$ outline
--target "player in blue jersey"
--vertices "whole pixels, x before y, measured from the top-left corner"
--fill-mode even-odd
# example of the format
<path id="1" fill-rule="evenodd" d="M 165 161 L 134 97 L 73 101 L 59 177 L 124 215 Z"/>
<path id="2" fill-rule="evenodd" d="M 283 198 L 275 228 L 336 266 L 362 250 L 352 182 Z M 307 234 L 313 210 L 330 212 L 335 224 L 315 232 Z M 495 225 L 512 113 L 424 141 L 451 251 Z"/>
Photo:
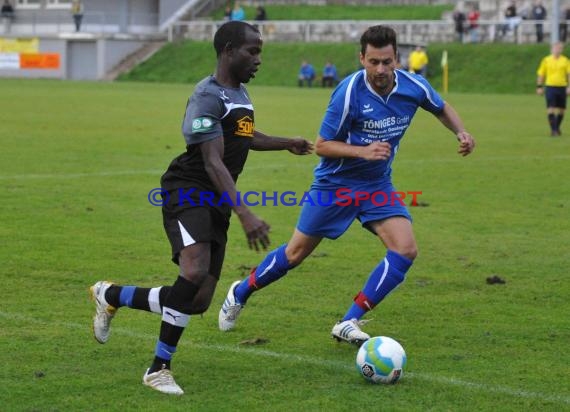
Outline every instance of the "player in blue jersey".
<path id="1" fill-rule="evenodd" d="M 119 308 L 124 307 L 162 314 L 159 336 L 155 348 L 155 356 L 142 380 L 145 385 L 163 393 L 182 395 L 184 391 L 175 381 L 171 372 L 171 361 L 182 335 L 190 320 L 191 315 L 204 313 L 208 308 L 220 276 L 225 255 L 228 230 L 232 209 L 239 219 L 250 247 L 256 250 L 267 247 L 269 226 L 237 200 L 236 182 L 245 165 L 250 150 L 289 150 L 292 154 L 302 155 L 311 153 L 313 144 L 301 138 L 286 138 L 266 135 L 254 127 L 254 109 L 244 84 L 254 77 L 261 62 L 262 40 L 258 29 L 246 22 L 232 21 L 221 25 L 214 36 L 214 46 L 217 56 L 217 65 L 214 75 L 208 76 L 197 85 L 187 104 L 182 128 L 187 150 L 173 160 L 160 180 L 164 194 L 162 210 L 164 228 L 172 248 L 172 260 L 179 265 L 179 274 L 172 285 L 149 288 L 119 285 L 100 280 L 90 288 L 97 307 L 93 323 L 94 336 L 99 343 L 105 343 L 109 340 L 110 323 Z M 200 203 L 199 198 L 201 192 L 215 194 L 210 203 Z"/>
<path id="2" fill-rule="evenodd" d="M 333 92 L 315 146 L 321 161 L 315 171 L 310 193 L 314 203 L 304 202 L 297 226 L 289 242 L 270 252 L 248 277 L 232 284 L 219 313 L 219 326 L 221 330 L 229 330 L 235 327 L 237 318 L 252 293 L 283 277 L 289 270 L 299 265 L 317 246 L 323 238 L 336 239 L 344 233 L 356 218 L 363 226 L 377 236 L 387 249 L 386 254 L 372 271 L 343 318 L 333 327 L 332 334 L 336 339 L 358 344 L 370 337 L 360 329 L 362 315 L 372 309 L 403 281 L 417 254 L 417 248 L 408 211 L 402 202 L 398 201 L 391 179 L 391 165 L 397 153 L 400 142 L 418 107 L 429 111 L 454 133 L 459 142 L 458 153 L 465 156 L 473 151 L 475 143 L 471 135 L 466 131 L 460 118 L 454 109 L 444 101 L 423 77 L 396 69 L 397 42 L 395 30 L 385 26 L 372 26 L 362 36 L 360 58 L 363 69 L 345 78 Z"/>

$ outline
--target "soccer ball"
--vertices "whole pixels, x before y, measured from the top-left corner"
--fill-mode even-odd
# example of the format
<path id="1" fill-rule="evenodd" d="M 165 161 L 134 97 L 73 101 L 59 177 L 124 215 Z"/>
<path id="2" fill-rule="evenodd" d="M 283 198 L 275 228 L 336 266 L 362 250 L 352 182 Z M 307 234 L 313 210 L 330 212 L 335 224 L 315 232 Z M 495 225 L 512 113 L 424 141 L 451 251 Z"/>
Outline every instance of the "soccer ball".
<path id="1" fill-rule="evenodd" d="M 356 360 L 356 365 L 357 369 L 365 379 L 374 383 L 394 384 L 402 377 L 407 358 L 403 347 L 395 340 L 389 337 L 381 336 L 377 336 L 369 339 L 364 342 L 357 353 Z"/>

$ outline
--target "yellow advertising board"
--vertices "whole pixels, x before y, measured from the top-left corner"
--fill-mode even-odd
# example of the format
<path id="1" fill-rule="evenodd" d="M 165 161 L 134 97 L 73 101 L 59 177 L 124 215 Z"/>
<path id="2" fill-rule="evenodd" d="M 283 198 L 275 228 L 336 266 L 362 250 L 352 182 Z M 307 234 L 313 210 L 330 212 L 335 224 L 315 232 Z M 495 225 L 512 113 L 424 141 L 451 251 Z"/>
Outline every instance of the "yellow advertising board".
<path id="1" fill-rule="evenodd" d="M 0 53 L 27 53 L 31 54 L 39 52 L 39 38 L 0 38 Z"/>

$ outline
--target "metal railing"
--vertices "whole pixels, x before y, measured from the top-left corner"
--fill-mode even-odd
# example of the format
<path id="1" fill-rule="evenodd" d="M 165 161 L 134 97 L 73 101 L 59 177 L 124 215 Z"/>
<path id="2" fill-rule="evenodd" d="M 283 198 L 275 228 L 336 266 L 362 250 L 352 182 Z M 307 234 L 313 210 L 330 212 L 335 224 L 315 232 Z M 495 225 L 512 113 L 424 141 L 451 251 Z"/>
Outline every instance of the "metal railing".
<path id="1" fill-rule="evenodd" d="M 372 25 L 383 24 L 391 26 L 397 31 L 399 42 L 413 44 L 425 44 L 435 42 L 449 42 L 458 41 L 458 35 L 455 31 L 454 21 L 436 20 L 396 20 L 392 21 L 380 20 L 359 21 L 351 20 L 336 20 L 334 21 L 274 21 L 250 22 L 259 28 L 265 41 L 286 42 L 356 42 L 364 31 Z M 521 20 L 511 31 L 505 21 L 489 20 L 478 21 L 478 26 L 475 32 L 466 30 L 462 39 L 466 43 L 474 42 L 479 43 L 506 42 L 521 44 L 536 42 L 536 24 L 543 24 L 544 42 L 550 42 L 552 25 L 550 21 Z M 170 26 L 168 30 L 168 41 L 184 39 L 201 40 L 211 40 L 216 30 L 224 22 L 205 20 L 197 21 L 179 21 Z"/>

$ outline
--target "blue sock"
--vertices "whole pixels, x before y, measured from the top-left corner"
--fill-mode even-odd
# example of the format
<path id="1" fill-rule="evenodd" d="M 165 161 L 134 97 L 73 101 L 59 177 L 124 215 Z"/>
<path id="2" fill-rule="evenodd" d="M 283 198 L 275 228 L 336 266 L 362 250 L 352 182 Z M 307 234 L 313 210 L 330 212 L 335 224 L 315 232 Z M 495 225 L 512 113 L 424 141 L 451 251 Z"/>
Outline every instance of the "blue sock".
<path id="1" fill-rule="evenodd" d="M 121 289 L 119 297 L 120 306 L 124 306 L 133 307 L 133 299 L 136 287 L 134 286 L 123 286 Z"/>
<path id="2" fill-rule="evenodd" d="M 379 303 L 405 279 L 405 275 L 411 266 L 413 261 L 393 251 L 388 250 L 386 255 L 382 262 L 372 271 L 362 291 L 355 297 L 354 302 L 342 320 L 359 319 Z"/>
<path id="3" fill-rule="evenodd" d="M 158 339 L 155 349 L 155 356 L 165 360 L 169 361 L 172 359 L 172 355 L 176 352 L 176 346 L 174 346 L 168 345 L 163 342 L 159 340 Z"/>
<path id="4" fill-rule="evenodd" d="M 289 265 L 285 252 L 286 244 L 284 244 L 267 254 L 263 261 L 257 267 L 253 269 L 250 275 L 246 278 L 235 288 L 234 293 L 236 298 L 241 304 L 245 304 L 250 295 L 256 290 L 262 288 L 279 279 L 287 273 L 287 271 L 293 267 Z"/>

